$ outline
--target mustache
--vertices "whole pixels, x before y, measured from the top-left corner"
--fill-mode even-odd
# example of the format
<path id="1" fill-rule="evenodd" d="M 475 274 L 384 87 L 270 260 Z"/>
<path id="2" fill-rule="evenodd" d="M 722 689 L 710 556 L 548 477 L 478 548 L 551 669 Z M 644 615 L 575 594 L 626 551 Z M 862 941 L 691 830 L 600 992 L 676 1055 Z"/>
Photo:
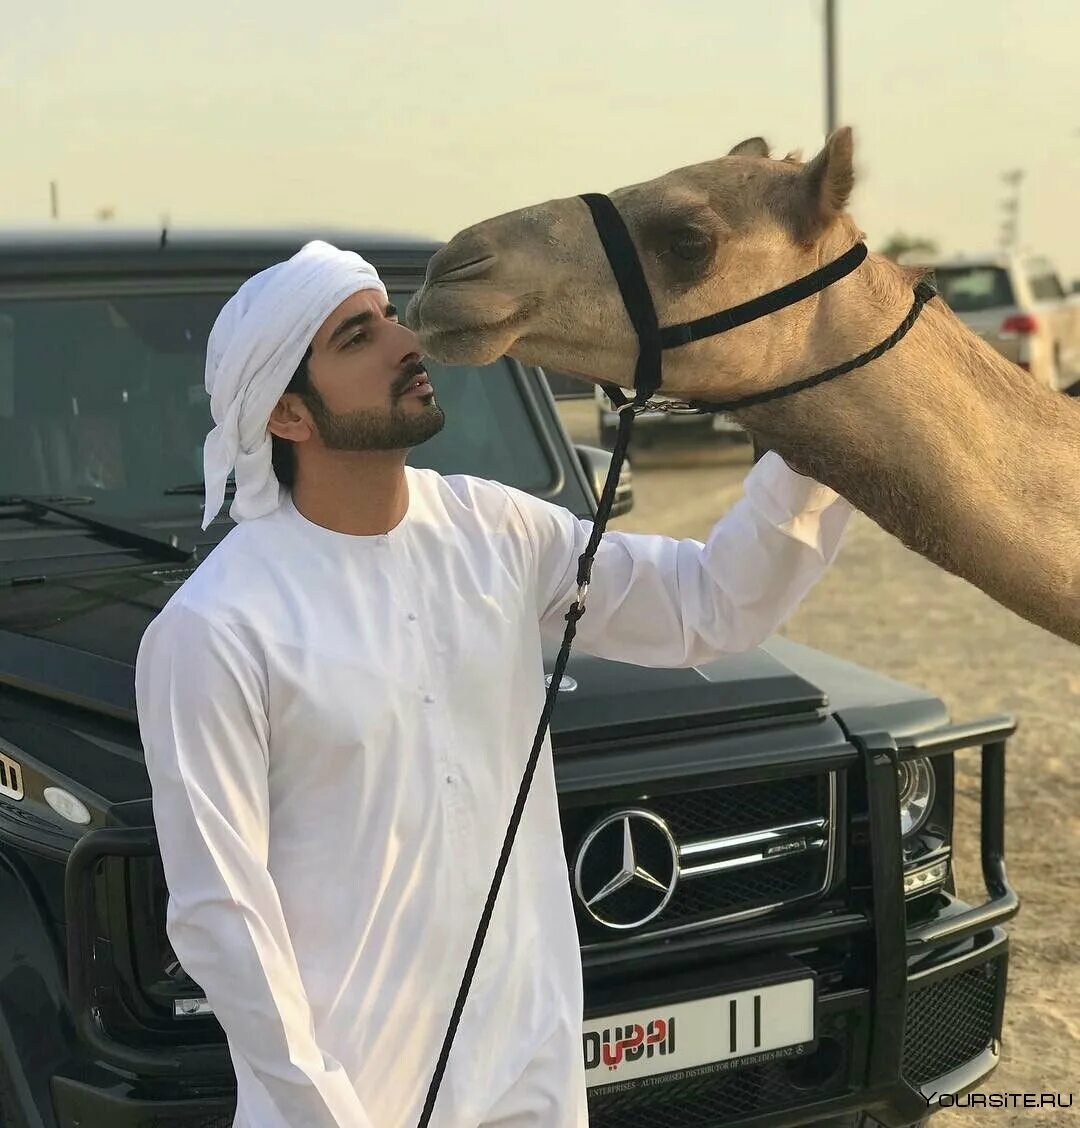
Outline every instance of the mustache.
<path id="1" fill-rule="evenodd" d="M 409 389 L 421 375 L 427 375 L 427 369 L 423 362 L 417 360 L 409 363 L 403 371 L 401 376 L 392 385 L 392 392 L 395 396 L 399 396 Z"/>

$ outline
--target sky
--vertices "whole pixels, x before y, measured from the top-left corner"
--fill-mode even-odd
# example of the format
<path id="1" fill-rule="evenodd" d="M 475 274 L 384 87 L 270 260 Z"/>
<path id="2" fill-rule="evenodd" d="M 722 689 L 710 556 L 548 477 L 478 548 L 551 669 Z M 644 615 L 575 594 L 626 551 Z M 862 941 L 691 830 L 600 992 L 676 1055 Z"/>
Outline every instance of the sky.
<path id="1" fill-rule="evenodd" d="M 778 156 L 797 147 L 810 156 L 824 141 L 823 0 L 310 0 L 306 3 L 164 0 L 11 0 L 5 6 L 0 54 L 0 225 L 50 223 L 49 183 L 57 181 L 61 222 L 96 222 L 99 209 L 112 208 L 118 225 L 275 225 L 408 231 L 443 238 L 480 219 L 547 199 L 619 187 L 718 156 L 747 136 L 764 135 Z M 934 238 L 946 253 L 980 253 L 996 248 L 1008 189 L 1001 174 L 1022 168 L 1020 234 L 1024 248 L 1055 260 L 1066 282 L 1080 278 L 1080 4 L 1075 0 L 838 0 L 838 120 L 856 128 L 857 185 L 851 208 L 875 248 L 897 231 Z"/>

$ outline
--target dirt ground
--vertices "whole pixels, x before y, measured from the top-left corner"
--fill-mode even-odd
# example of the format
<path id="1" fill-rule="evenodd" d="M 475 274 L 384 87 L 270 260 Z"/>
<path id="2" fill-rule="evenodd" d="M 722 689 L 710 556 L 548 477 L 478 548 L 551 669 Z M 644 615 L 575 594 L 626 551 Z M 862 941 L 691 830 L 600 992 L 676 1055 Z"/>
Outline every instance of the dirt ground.
<path id="1" fill-rule="evenodd" d="M 1022 897 L 1022 910 L 1011 926 L 1011 956 L 1002 1063 L 981 1091 L 989 1093 L 1074 1093 L 1080 1105 L 1080 777 L 1080 650 L 1007 612 L 974 588 L 911 553 L 859 513 L 850 525 L 838 560 L 780 633 L 937 693 L 958 722 L 1003 713 L 1015 715 L 1021 727 L 1010 743 L 1007 777 L 1007 854 L 1010 879 Z M 703 433 L 669 431 L 650 447 L 632 452 L 636 508 L 611 527 L 704 539 L 714 521 L 736 501 L 751 463 L 750 448 Z M 960 754 L 956 841 L 966 845 L 956 857 L 961 896 L 982 900 L 978 852 L 978 753 Z M 933 1118 L 934 1126 L 1080 1124 L 1077 1111 L 1020 1109 L 956 1109 Z M 574 441 L 596 444 L 595 406 L 590 402 L 570 400 L 559 407 Z"/>

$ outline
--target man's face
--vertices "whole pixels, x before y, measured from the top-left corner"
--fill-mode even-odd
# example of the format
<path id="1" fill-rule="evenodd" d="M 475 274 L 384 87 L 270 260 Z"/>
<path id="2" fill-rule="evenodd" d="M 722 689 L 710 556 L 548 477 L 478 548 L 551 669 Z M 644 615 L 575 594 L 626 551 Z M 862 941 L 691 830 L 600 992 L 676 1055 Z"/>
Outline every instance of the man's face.
<path id="1" fill-rule="evenodd" d="M 407 449 L 423 442 L 440 431 L 445 421 L 421 360 L 418 338 L 409 328 L 401 324 L 396 310 L 377 291 L 361 291 L 344 300 L 324 322 L 314 337 L 307 371 L 315 394 L 302 399 L 317 432 L 311 438 L 329 449 L 354 451 Z"/>

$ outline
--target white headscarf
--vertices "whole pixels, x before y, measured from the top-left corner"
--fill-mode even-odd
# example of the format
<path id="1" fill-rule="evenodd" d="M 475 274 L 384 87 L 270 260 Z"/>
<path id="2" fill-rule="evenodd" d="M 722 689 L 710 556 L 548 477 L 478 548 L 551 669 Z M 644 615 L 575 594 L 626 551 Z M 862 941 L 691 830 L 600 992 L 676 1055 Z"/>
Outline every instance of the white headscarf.
<path id="1" fill-rule="evenodd" d="M 215 425 L 204 444 L 205 503 L 203 529 L 216 517 L 223 503 L 228 473 L 235 468 L 236 493 L 229 514 L 236 521 L 255 518 L 271 512 L 281 504 L 283 491 L 274 474 L 271 459 L 272 443 L 267 427 L 270 416 L 324 319 L 351 294 L 367 289 L 387 293 L 374 268 L 356 253 L 340 250 L 323 241 L 311 241 L 286 262 L 276 264 L 247 280 L 222 308 L 208 338 L 205 381 Z"/>

